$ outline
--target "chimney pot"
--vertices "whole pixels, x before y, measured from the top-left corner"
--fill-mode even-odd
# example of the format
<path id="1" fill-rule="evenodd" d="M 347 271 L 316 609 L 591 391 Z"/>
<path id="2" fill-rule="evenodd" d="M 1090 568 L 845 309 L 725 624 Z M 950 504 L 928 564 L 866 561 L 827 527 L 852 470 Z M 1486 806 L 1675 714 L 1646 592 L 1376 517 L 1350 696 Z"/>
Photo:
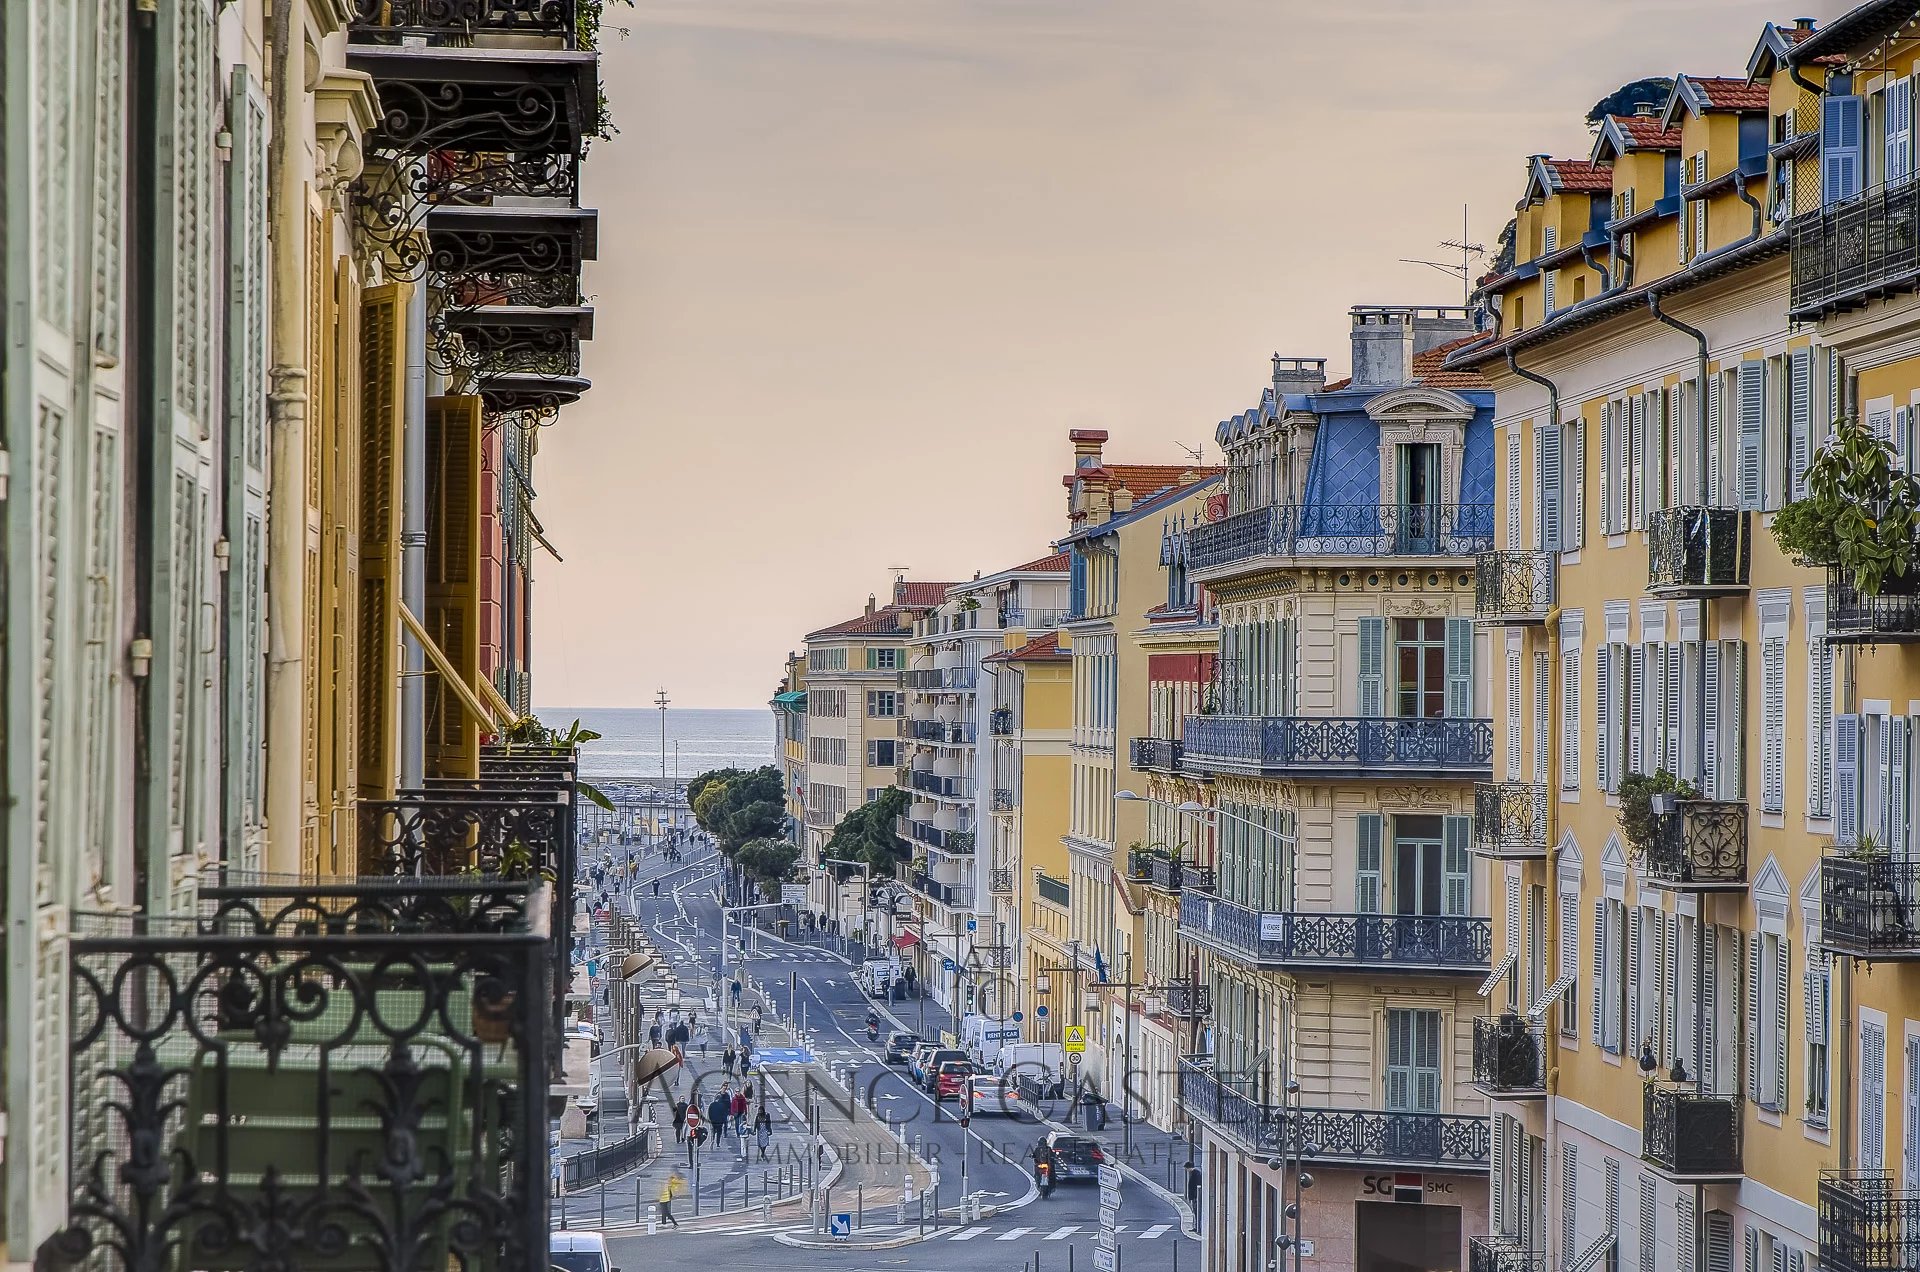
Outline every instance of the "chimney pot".
<path id="1" fill-rule="evenodd" d="M 865 612 L 866 616 L 870 617 L 874 614 L 876 607 L 876 594 L 870 593 L 867 599 Z"/>
<path id="2" fill-rule="evenodd" d="M 1794 18 L 1794 26 L 1796 29 L 1807 30 L 1813 29 L 1815 25 L 1815 19 L 1811 17 L 1803 17 Z"/>

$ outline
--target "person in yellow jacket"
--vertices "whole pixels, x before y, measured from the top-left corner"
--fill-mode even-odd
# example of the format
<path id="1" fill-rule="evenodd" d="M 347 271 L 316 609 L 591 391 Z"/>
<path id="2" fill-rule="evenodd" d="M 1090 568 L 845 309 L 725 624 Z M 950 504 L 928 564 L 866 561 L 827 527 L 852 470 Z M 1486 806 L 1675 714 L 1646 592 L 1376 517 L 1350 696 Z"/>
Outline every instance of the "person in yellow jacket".
<path id="1" fill-rule="evenodd" d="M 663 1183 L 658 1198 L 659 1222 L 671 1224 L 677 1229 L 679 1225 L 671 1210 L 672 1200 L 686 1191 L 686 1181 L 677 1170 L 672 1172 Z"/>

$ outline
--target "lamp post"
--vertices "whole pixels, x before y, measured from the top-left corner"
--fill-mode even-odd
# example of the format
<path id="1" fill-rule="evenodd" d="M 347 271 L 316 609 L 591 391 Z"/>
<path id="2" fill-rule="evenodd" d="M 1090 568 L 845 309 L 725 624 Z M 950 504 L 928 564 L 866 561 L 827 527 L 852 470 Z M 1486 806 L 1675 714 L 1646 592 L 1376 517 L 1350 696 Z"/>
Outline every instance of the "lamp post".
<path id="1" fill-rule="evenodd" d="M 863 882 L 863 895 L 870 900 L 871 886 L 871 868 L 868 862 L 861 860 L 827 857 L 820 858 L 822 865 L 838 865 L 859 869 Z M 844 940 L 844 930 L 841 888 L 841 881 L 837 876 L 834 880 L 835 921 L 842 921 L 842 934 Z"/>

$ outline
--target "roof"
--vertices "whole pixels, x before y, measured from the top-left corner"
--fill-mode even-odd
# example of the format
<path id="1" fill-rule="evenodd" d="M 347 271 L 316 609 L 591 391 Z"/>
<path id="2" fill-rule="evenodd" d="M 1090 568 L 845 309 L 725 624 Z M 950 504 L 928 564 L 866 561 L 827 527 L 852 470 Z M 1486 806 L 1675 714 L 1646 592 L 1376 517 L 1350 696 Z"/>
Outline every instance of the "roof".
<path id="1" fill-rule="evenodd" d="M 1617 154 L 1641 150 L 1677 150 L 1681 143 L 1681 131 L 1668 125 L 1662 117 L 1647 115 L 1613 115 L 1605 117 L 1596 139 L 1592 157 L 1597 163 L 1604 151 Z"/>
<path id="2" fill-rule="evenodd" d="M 1541 164 L 1552 175 L 1556 189 L 1574 192 L 1610 191 L 1612 187 L 1612 175 L 1608 166 L 1587 160 L 1559 159 L 1546 159 Z"/>
<path id="3" fill-rule="evenodd" d="M 842 622 L 808 633 L 805 639 L 810 642 L 819 638 L 838 636 L 907 634 L 909 619 L 902 607 L 887 606 Z"/>
<path id="4" fill-rule="evenodd" d="M 787 705 L 802 703 L 806 700 L 807 691 L 803 690 L 785 691 L 776 694 L 772 701 L 778 704 Z"/>
<path id="5" fill-rule="evenodd" d="M 1770 90 L 1768 85 L 1732 77 L 1696 77 L 1683 74 L 1676 78 L 1674 87 L 1661 117 L 1663 125 L 1672 126 L 1678 117 L 1678 108 L 1683 104 L 1695 115 L 1710 111 L 1766 112 L 1770 107 Z"/>
<path id="6" fill-rule="evenodd" d="M 1096 474 L 1105 476 L 1110 487 L 1122 487 L 1130 491 L 1137 501 L 1222 470 L 1216 467 L 1207 467 L 1191 464 L 1167 465 L 1105 463 L 1097 467 L 1075 470 L 1071 477 L 1079 480 Z"/>
<path id="7" fill-rule="evenodd" d="M 1165 488 L 1147 498 L 1138 501 L 1126 512 L 1117 513 L 1104 522 L 1079 526 L 1058 540 L 1062 544 L 1104 536 L 1173 504 L 1200 488 L 1221 480 L 1225 472 L 1224 466 L 1195 466 L 1182 471 L 1195 475 L 1192 480 Z"/>
<path id="8" fill-rule="evenodd" d="M 1059 636 L 1057 632 L 1051 632 L 1036 638 L 1017 648 L 1002 651 L 988 656 L 982 661 L 1003 662 L 1068 659 L 1071 655 L 1059 648 Z"/>
<path id="9" fill-rule="evenodd" d="M 1054 573 L 1068 573 L 1070 560 L 1069 553 L 1057 552 L 1012 568 L 1002 573 L 1027 572 Z"/>
<path id="10" fill-rule="evenodd" d="M 938 605 L 945 599 L 947 592 L 958 585 L 953 583 L 937 582 L 921 582 L 901 580 L 896 583 L 894 591 L 894 605 L 916 608 L 930 608 Z"/>
<path id="11" fill-rule="evenodd" d="M 1793 65 L 1805 65 L 1831 55 L 1844 54 L 1877 41 L 1900 28 L 1920 13 L 1920 0 L 1868 0 L 1822 26 L 1809 37 L 1800 40 L 1790 56 Z"/>
<path id="12" fill-rule="evenodd" d="M 1445 343 L 1415 356 L 1413 363 L 1413 383 L 1432 388 L 1479 390 L 1491 389 L 1490 383 L 1478 371 L 1450 368 L 1445 365 L 1448 354 L 1483 340 L 1486 333 L 1476 332 Z"/>

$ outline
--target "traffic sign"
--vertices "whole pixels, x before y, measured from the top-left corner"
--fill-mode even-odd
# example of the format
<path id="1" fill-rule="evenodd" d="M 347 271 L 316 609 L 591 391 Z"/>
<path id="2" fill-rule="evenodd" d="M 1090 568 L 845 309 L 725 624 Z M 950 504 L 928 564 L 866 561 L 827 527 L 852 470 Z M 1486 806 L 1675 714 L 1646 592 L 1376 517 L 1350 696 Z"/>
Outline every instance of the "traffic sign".
<path id="1" fill-rule="evenodd" d="M 966 926 L 968 931 L 973 932 L 977 931 L 977 919 L 973 917 L 968 917 Z"/>
<path id="2" fill-rule="evenodd" d="M 1120 1189 L 1102 1185 L 1099 1191 L 1099 1204 L 1105 1211 L 1117 1211 L 1121 1203 Z"/>
<path id="3" fill-rule="evenodd" d="M 1040 1018 L 1045 1018 L 1049 1013 L 1049 1007 L 1045 1004 L 1040 1004 L 1036 1006 L 1036 1015 Z"/>
<path id="4" fill-rule="evenodd" d="M 1100 1230 L 1102 1234 L 1109 1237 L 1117 1230 L 1118 1220 L 1118 1209 L 1102 1208 L 1100 1215 Z"/>
<path id="5" fill-rule="evenodd" d="M 1085 1027 L 1070 1025 L 1065 1027 L 1063 1049 L 1068 1053 L 1075 1054 L 1085 1052 L 1086 1046 Z"/>
<path id="6" fill-rule="evenodd" d="M 850 1238 L 852 1217 L 850 1212 L 840 1212 L 832 1214 L 829 1218 L 829 1235 L 837 1240 L 846 1240 Z"/>
<path id="7" fill-rule="evenodd" d="M 1097 1178 L 1099 1185 L 1102 1189 L 1111 1189 L 1117 1192 L 1121 1186 L 1123 1178 L 1121 1171 L 1117 1166 L 1110 1163 L 1102 1162 L 1097 1166 Z"/>
<path id="8" fill-rule="evenodd" d="M 1096 1246 L 1093 1252 L 1095 1272 L 1117 1272 L 1118 1266 L 1117 1252 L 1112 1249 Z"/>
<path id="9" fill-rule="evenodd" d="M 1020 1011 L 1015 1011 L 1011 1017 L 1012 1021 L 1017 1024 L 1022 1022 L 1024 1018 L 1024 1013 Z"/>
<path id="10" fill-rule="evenodd" d="M 952 958 L 943 958 L 943 970 L 949 973 L 954 972 L 957 966 L 955 962 Z"/>

